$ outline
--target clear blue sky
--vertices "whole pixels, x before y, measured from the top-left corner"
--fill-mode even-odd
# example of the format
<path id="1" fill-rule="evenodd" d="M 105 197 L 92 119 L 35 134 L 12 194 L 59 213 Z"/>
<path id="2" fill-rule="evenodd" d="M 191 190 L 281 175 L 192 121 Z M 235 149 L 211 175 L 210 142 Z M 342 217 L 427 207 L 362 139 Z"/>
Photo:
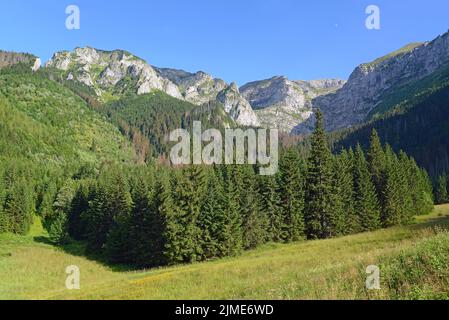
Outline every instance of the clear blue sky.
<path id="1" fill-rule="evenodd" d="M 285 75 L 292 79 L 313 79 L 329 77 L 347 78 L 356 65 L 370 61 L 410 42 L 430 40 L 449 29 L 449 1 L 445 0 L 283 0 L 228 0 L 224 1 L 208 0 L 128 0 L 124 1 L 110 0 L 40 0 L 3 1 L 0 13 L 0 48 L 4 50 L 24 51 L 36 54 L 45 61 L 49 59 L 53 52 L 87 45 L 102 49 L 125 49 L 145 59 L 155 66 L 180 68 L 190 71 L 202 70 L 229 81 L 235 81 L 241 85 L 248 81 L 266 78 L 276 75 Z M 78 5 L 81 12 L 81 30 L 69 31 L 65 28 L 65 7 L 72 4 Z M 371 4 L 379 5 L 381 12 L 381 31 L 365 29 L 365 8 Z"/>

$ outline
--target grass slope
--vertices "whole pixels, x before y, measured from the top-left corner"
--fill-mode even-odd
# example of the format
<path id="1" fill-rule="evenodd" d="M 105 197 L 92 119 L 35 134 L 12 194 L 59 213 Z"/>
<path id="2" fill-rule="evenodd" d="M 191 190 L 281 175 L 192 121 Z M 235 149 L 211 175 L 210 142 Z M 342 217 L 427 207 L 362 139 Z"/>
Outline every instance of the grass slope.
<path id="1" fill-rule="evenodd" d="M 0 299 L 314 299 L 368 299 L 383 298 L 390 299 L 449 298 L 449 234 L 442 228 L 449 228 L 449 205 L 437 206 L 431 215 L 417 218 L 413 225 L 394 228 L 328 240 L 302 242 L 286 245 L 268 245 L 258 250 L 248 252 L 242 256 L 204 263 L 145 271 L 132 272 L 115 269 L 77 255 L 82 249 L 78 243 L 62 249 L 46 244 L 46 234 L 37 220 L 30 235 L 23 237 L 8 235 L 0 235 Z M 381 290 L 373 292 L 365 289 L 365 268 L 373 263 L 381 268 Z M 81 291 L 70 291 L 65 288 L 65 268 L 70 265 L 78 265 L 81 271 Z"/>

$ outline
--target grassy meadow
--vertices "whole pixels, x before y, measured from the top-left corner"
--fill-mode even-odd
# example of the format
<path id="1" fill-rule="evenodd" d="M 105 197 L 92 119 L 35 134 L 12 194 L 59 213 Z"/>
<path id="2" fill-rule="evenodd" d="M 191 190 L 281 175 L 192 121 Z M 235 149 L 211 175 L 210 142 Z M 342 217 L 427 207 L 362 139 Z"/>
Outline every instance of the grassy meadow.
<path id="1" fill-rule="evenodd" d="M 328 240 L 308 241 L 290 244 L 271 244 L 237 257 L 189 265 L 148 270 L 130 271 L 84 257 L 82 244 L 76 243 L 60 248 L 51 245 L 38 219 L 28 236 L 0 235 L 0 299 L 449 299 L 449 232 L 449 204 L 436 207 L 431 215 L 416 217 L 414 224 Z M 378 265 L 381 270 L 381 289 L 372 291 L 365 289 L 366 274 L 365 270 L 368 265 Z M 81 290 L 68 290 L 65 286 L 66 277 L 65 268 L 70 265 L 77 265 L 81 272 Z"/>

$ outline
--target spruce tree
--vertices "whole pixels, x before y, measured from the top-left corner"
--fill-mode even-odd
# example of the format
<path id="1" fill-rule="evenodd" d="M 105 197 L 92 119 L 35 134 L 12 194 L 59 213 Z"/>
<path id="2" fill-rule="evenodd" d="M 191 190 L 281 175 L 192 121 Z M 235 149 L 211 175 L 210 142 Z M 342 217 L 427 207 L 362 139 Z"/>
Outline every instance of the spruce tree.
<path id="1" fill-rule="evenodd" d="M 447 179 L 446 175 L 442 175 L 438 177 L 435 190 L 435 200 L 436 204 L 443 204 L 448 203 L 449 199 L 447 188 Z"/>
<path id="2" fill-rule="evenodd" d="M 203 203 L 206 189 L 206 180 L 203 168 L 200 166 L 193 165 L 182 170 L 182 176 L 179 176 L 176 187 L 176 195 L 175 208 L 180 219 L 179 223 L 182 230 L 179 240 L 181 244 L 181 254 L 183 262 L 189 263 L 199 260 L 202 254 L 201 231 L 197 223 Z"/>
<path id="3" fill-rule="evenodd" d="M 258 192 L 260 200 L 260 217 L 262 224 L 261 226 L 262 230 L 267 230 L 267 240 L 275 242 L 281 242 L 289 236 L 285 233 L 286 229 L 284 215 L 281 205 L 281 200 L 279 194 L 279 187 L 275 176 L 263 176 L 259 178 L 259 192 Z"/>
<path id="4" fill-rule="evenodd" d="M 184 262 L 184 252 L 183 229 L 181 217 L 182 212 L 180 211 L 175 202 L 173 189 L 170 177 L 162 173 L 155 188 L 155 199 L 154 203 L 157 215 L 163 223 L 160 224 L 162 235 L 162 253 L 160 256 L 157 252 L 155 256 L 159 256 L 161 261 L 169 265 L 172 265 Z M 177 179 L 175 176 L 173 179 Z"/>
<path id="5" fill-rule="evenodd" d="M 339 194 L 342 204 L 344 216 L 344 234 L 352 234 L 360 232 L 362 229 L 359 215 L 358 215 L 355 210 L 354 176 L 355 157 L 352 148 L 348 150 L 350 151 L 342 150 L 338 160 L 340 161 L 338 179 L 340 187 L 340 194 Z"/>
<path id="6" fill-rule="evenodd" d="M 281 159 L 279 168 L 280 176 L 279 174 L 280 197 L 283 220 L 283 230 L 282 234 L 284 242 L 297 241 L 305 238 L 304 205 L 304 190 L 305 178 L 302 170 L 301 169 L 304 165 L 300 162 L 298 152 L 292 148 L 286 151 L 286 152 Z"/>
<path id="7" fill-rule="evenodd" d="M 345 178 L 346 172 L 345 174 L 343 164 L 339 157 L 333 157 L 332 162 L 332 189 L 331 202 L 332 214 L 329 218 L 329 228 L 328 226 L 329 237 L 334 237 L 344 235 L 346 231 L 346 214 L 344 210 L 347 203 L 344 202 L 345 198 L 341 195 L 346 191 L 343 184 Z"/>
<path id="8" fill-rule="evenodd" d="M 9 232 L 25 235 L 31 227 L 33 214 L 32 198 L 28 183 L 24 178 L 19 178 L 16 180 L 11 182 L 10 187 L 7 192 L 6 195 L 4 207 L 4 214 L 7 218 Z"/>
<path id="9" fill-rule="evenodd" d="M 268 237 L 268 218 L 263 210 L 261 210 L 260 203 L 260 196 L 258 196 L 256 181 L 253 168 L 249 166 L 243 166 L 243 181 L 244 189 L 240 195 L 241 203 L 240 207 L 242 218 L 243 245 L 245 249 L 253 249 L 267 241 Z"/>
<path id="10" fill-rule="evenodd" d="M 241 203 L 241 196 L 244 190 L 243 181 L 243 174 L 241 166 L 235 166 L 228 165 L 222 166 L 223 170 L 223 176 L 225 188 L 225 195 L 226 203 L 225 210 L 227 239 L 224 245 L 227 255 L 233 256 L 239 254 L 243 249 L 243 235 L 242 226 Z"/>
<path id="11" fill-rule="evenodd" d="M 89 205 L 87 228 L 87 244 L 86 249 L 87 253 L 100 253 L 104 246 L 110 229 L 112 224 L 112 217 L 108 209 L 108 197 L 107 186 L 105 182 L 100 180 L 92 192 L 92 200 Z"/>
<path id="12" fill-rule="evenodd" d="M 305 219 L 307 234 L 308 239 L 326 238 L 330 236 L 330 218 L 332 214 L 332 189 L 331 154 L 326 139 L 323 122 L 323 117 L 321 111 L 317 109 L 316 116 L 316 127 L 311 139 L 311 150 L 308 162 L 306 201 Z"/>
<path id="13" fill-rule="evenodd" d="M 151 197 L 149 187 L 144 175 L 138 175 L 133 183 L 132 194 L 133 205 L 131 215 L 129 221 L 130 260 L 137 266 L 142 267 L 149 267 L 154 265 L 154 249 L 152 248 L 153 240 L 151 234 L 152 227 Z"/>
<path id="14" fill-rule="evenodd" d="M 108 196 L 107 203 L 108 216 L 112 218 L 110 230 L 107 235 L 106 246 L 106 254 L 111 262 L 122 263 L 126 263 L 130 261 L 131 248 L 130 241 L 129 226 L 132 204 L 132 200 L 127 180 L 120 168 L 114 168 L 111 173 L 110 180 L 110 184 L 107 191 Z"/>
<path id="15" fill-rule="evenodd" d="M 384 174 L 385 188 L 384 186 L 383 193 L 382 221 L 383 227 L 390 227 L 401 223 L 402 214 L 401 197 L 402 197 L 400 185 L 401 181 L 399 169 L 399 161 L 391 148 L 388 144 L 385 151 L 386 157 L 386 168 Z"/>
<path id="16" fill-rule="evenodd" d="M 380 228 L 380 211 L 374 184 L 372 183 L 371 176 L 369 172 L 368 165 L 362 149 L 358 144 L 355 153 L 354 177 L 355 195 L 355 212 L 359 215 L 362 231 L 368 231 Z"/>
<path id="17" fill-rule="evenodd" d="M 223 181 L 217 176 L 216 171 L 212 169 L 207 171 L 207 189 L 205 198 L 198 220 L 198 226 L 202 233 L 201 239 L 202 253 L 201 261 L 217 257 L 224 256 L 226 253 L 224 246 L 227 236 L 227 222 L 225 208 L 226 202 Z"/>
<path id="18" fill-rule="evenodd" d="M 369 149 L 367 153 L 367 158 L 369 170 L 371 174 L 373 183 L 374 183 L 379 202 L 379 203 L 383 203 L 382 195 L 382 191 L 384 188 L 384 184 L 383 177 L 385 169 L 385 154 L 380 141 L 377 131 L 373 129 L 370 140 L 370 145 Z"/>

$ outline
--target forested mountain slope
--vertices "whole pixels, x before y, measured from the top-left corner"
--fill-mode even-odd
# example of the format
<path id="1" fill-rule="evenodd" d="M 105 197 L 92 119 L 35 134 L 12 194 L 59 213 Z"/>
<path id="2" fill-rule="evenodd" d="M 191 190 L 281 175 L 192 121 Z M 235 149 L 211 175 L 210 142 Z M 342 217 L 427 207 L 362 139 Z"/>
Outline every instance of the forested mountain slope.
<path id="1" fill-rule="evenodd" d="M 389 143 L 396 150 L 403 150 L 413 157 L 421 166 L 425 167 L 433 177 L 449 170 L 449 78 L 446 73 L 446 78 L 441 77 L 438 85 L 411 97 L 400 104 L 396 105 L 390 112 L 361 126 L 336 134 L 342 136 L 340 141 L 336 143 L 336 149 L 343 147 L 353 146 L 358 143 L 368 145 L 370 134 L 373 128 L 377 130 L 382 141 Z"/>
<path id="2" fill-rule="evenodd" d="M 106 160 L 120 162 L 132 162 L 132 152 L 130 143 L 122 136 L 117 128 L 96 112 L 90 109 L 86 103 L 78 96 L 58 83 L 48 80 L 39 73 L 24 70 L 19 65 L 12 68 L 7 68 L 0 71 L 0 136 L 0 157 L 5 158 L 13 157 L 41 161 L 49 161 L 59 164 L 66 164 L 72 162 L 82 162 L 99 163 Z"/>

